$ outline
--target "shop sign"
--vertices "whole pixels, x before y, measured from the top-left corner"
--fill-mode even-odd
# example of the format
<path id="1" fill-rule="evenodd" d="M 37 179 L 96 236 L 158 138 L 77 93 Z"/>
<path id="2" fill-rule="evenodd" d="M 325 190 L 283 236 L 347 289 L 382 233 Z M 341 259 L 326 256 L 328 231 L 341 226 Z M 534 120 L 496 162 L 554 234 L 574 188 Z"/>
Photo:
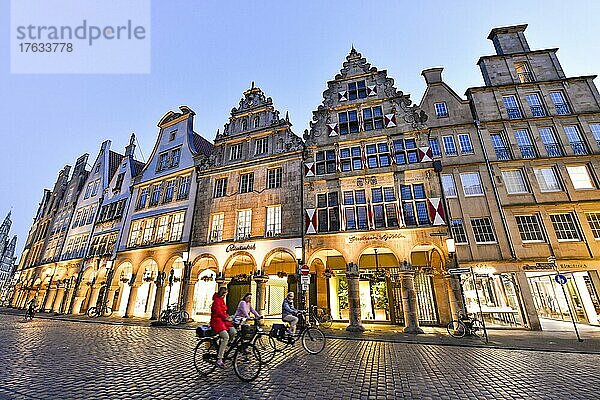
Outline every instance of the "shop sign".
<path id="1" fill-rule="evenodd" d="M 360 236 L 354 235 L 348 237 L 348 243 L 361 242 L 365 242 L 374 240 L 385 241 L 396 239 L 407 238 L 403 234 L 397 233 L 391 234 L 368 234 Z"/>
<path id="2" fill-rule="evenodd" d="M 552 263 L 542 262 L 538 262 L 533 265 L 531 264 L 524 264 L 522 268 L 524 271 L 535 270 L 545 270 L 564 269 L 586 269 L 589 267 L 585 264 L 570 264 L 566 263 L 556 264 Z"/>
<path id="3" fill-rule="evenodd" d="M 231 244 L 226 247 L 226 252 L 244 251 L 249 250 L 256 250 L 256 244 L 254 243 L 250 243 L 248 244 Z"/>

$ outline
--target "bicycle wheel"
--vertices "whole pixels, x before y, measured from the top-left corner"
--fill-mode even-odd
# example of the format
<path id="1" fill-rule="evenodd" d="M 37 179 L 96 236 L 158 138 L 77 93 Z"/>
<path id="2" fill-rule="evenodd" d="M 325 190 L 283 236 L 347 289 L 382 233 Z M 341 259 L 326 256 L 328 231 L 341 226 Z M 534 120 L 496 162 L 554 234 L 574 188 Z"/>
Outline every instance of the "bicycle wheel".
<path id="1" fill-rule="evenodd" d="M 269 343 L 276 353 L 277 352 L 281 352 L 291 344 L 287 339 L 287 338 L 283 339 L 271 337 L 269 334 Z"/>
<path id="2" fill-rule="evenodd" d="M 104 307 L 102 316 L 103 315 L 105 317 L 110 317 L 112 315 L 113 311 L 110 307 L 106 306 L 108 307 Z"/>
<path id="3" fill-rule="evenodd" d="M 168 322 L 172 325 L 177 325 L 181 323 L 182 319 L 182 313 L 181 313 L 178 311 L 174 312 L 171 312 L 169 316 Z"/>
<path id="4" fill-rule="evenodd" d="M 326 340 L 324 333 L 320 329 L 313 327 L 308 327 L 302 334 L 302 344 L 304 348 L 308 353 L 313 354 L 318 354 L 324 349 Z"/>
<path id="5" fill-rule="evenodd" d="M 466 328 L 464 323 L 462 321 L 456 320 L 452 320 L 454 321 L 449 322 L 447 326 L 447 330 L 449 334 L 453 337 L 457 338 L 461 338 L 465 336 L 466 332 Z"/>
<path id="6" fill-rule="evenodd" d="M 97 317 L 99 315 L 98 310 L 96 307 L 89 307 L 86 313 L 89 316 L 87 317 L 93 318 Z"/>
<path id="7" fill-rule="evenodd" d="M 265 334 L 256 334 L 252 344 L 256 347 L 260 354 L 261 361 L 264 365 L 269 362 L 274 358 L 276 350 L 270 342 L 270 341 L 274 339 Z"/>
<path id="8" fill-rule="evenodd" d="M 203 376 L 206 376 L 215 370 L 216 366 L 217 355 L 218 349 L 214 342 L 212 338 L 204 338 L 198 342 L 194 350 L 194 365 L 198 373 Z"/>
<path id="9" fill-rule="evenodd" d="M 324 313 L 322 316 L 320 323 L 323 328 L 327 329 L 331 327 L 333 321 L 330 313 Z"/>
<path id="10" fill-rule="evenodd" d="M 159 316 L 159 321 L 164 324 L 167 324 L 169 321 L 169 314 L 166 310 L 162 310 Z"/>
<path id="11" fill-rule="evenodd" d="M 188 323 L 186 322 L 190 321 L 190 316 L 188 312 L 184 311 L 181 312 L 182 318 L 181 324 L 182 323 Z"/>
<path id="12" fill-rule="evenodd" d="M 483 326 L 480 320 L 475 319 L 472 321 L 471 334 L 476 337 L 481 337 L 481 336 L 483 333 Z"/>
<path id="13" fill-rule="evenodd" d="M 256 379 L 260 373 L 262 366 L 260 355 L 258 349 L 253 344 L 245 342 L 241 342 L 236 349 L 233 360 L 234 371 L 240 380 L 246 382 L 250 382 Z"/>

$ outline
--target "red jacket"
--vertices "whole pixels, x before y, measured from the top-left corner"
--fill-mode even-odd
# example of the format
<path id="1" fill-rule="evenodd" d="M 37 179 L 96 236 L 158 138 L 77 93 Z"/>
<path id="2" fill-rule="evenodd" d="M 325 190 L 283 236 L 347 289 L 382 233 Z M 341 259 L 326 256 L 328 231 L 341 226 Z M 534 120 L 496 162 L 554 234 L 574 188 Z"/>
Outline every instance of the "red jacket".
<path id="1" fill-rule="evenodd" d="M 219 297 L 216 292 L 213 296 L 213 303 L 211 307 L 211 316 L 210 325 L 213 330 L 217 333 L 228 329 L 234 325 L 226 319 L 229 317 L 228 310 L 223 298 Z"/>

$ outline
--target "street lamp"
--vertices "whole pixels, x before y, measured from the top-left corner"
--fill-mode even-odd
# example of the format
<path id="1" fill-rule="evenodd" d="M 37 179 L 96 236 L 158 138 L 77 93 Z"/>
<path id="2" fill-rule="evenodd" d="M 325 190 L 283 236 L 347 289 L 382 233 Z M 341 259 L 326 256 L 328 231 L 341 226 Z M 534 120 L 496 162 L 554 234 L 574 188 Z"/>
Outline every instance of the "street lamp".
<path id="1" fill-rule="evenodd" d="M 303 248 L 302 246 L 296 246 L 295 249 L 295 255 L 297 262 L 297 271 L 296 275 L 297 279 L 297 289 L 299 293 L 300 301 L 300 309 L 305 309 L 305 294 L 302 288 L 301 280 L 300 280 L 302 264 Z"/>
<path id="2" fill-rule="evenodd" d="M 453 257 L 456 251 L 455 242 L 456 241 L 452 238 L 448 238 L 447 240 L 446 238 L 446 245 L 449 253 L 451 257 Z"/>

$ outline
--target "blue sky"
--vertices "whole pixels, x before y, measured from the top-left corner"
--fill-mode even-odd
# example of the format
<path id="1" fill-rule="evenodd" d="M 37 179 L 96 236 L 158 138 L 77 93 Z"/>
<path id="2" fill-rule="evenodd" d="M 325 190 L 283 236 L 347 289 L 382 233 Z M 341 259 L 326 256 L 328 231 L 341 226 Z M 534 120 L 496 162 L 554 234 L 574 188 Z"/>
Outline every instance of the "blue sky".
<path id="1" fill-rule="evenodd" d="M 568 77 L 600 73 L 600 25 L 597 20 L 600 10 L 600 1 L 429 1 L 425 2 L 311 1 L 155 1 L 152 5 L 152 73 L 140 75 L 11 75 L 9 59 L 9 1 L 0 1 L 0 109 L 2 144 L 0 150 L 5 167 L 0 175 L 0 215 L 13 208 L 13 232 L 19 235 L 19 251 L 23 245 L 43 188 L 52 186 L 61 167 L 73 163 L 80 154 L 87 152 L 94 158 L 102 141 L 111 138 L 114 150 L 122 152 L 132 131 L 136 132 L 144 157 L 149 156 L 157 132 L 156 123 L 168 111 L 186 103 L 196 112 L 196 130 L 210 140 L 227 120 L 231 108 L 237 104 L 243 91 L 254 81 L 272 98 L 282 114 L 288 111 L 296 133 L 301 135 L 311 118 L 311 113 L 320 103 L 326 84 L 338 71 L 352 44 L 376 67 L 388 70 L 398 87 L 418 103 L 425 88 L 420 72 L 427 67 L 444 66 L 444 80 L 462 95 L 468 87 L 483 85 L 476 63 L 480 56 L 493 53 L 493 47 L 486 37 L 492 27 L 529 23 L 526 35 L 532 49 L 560 47 L 559 58 Z"/>

